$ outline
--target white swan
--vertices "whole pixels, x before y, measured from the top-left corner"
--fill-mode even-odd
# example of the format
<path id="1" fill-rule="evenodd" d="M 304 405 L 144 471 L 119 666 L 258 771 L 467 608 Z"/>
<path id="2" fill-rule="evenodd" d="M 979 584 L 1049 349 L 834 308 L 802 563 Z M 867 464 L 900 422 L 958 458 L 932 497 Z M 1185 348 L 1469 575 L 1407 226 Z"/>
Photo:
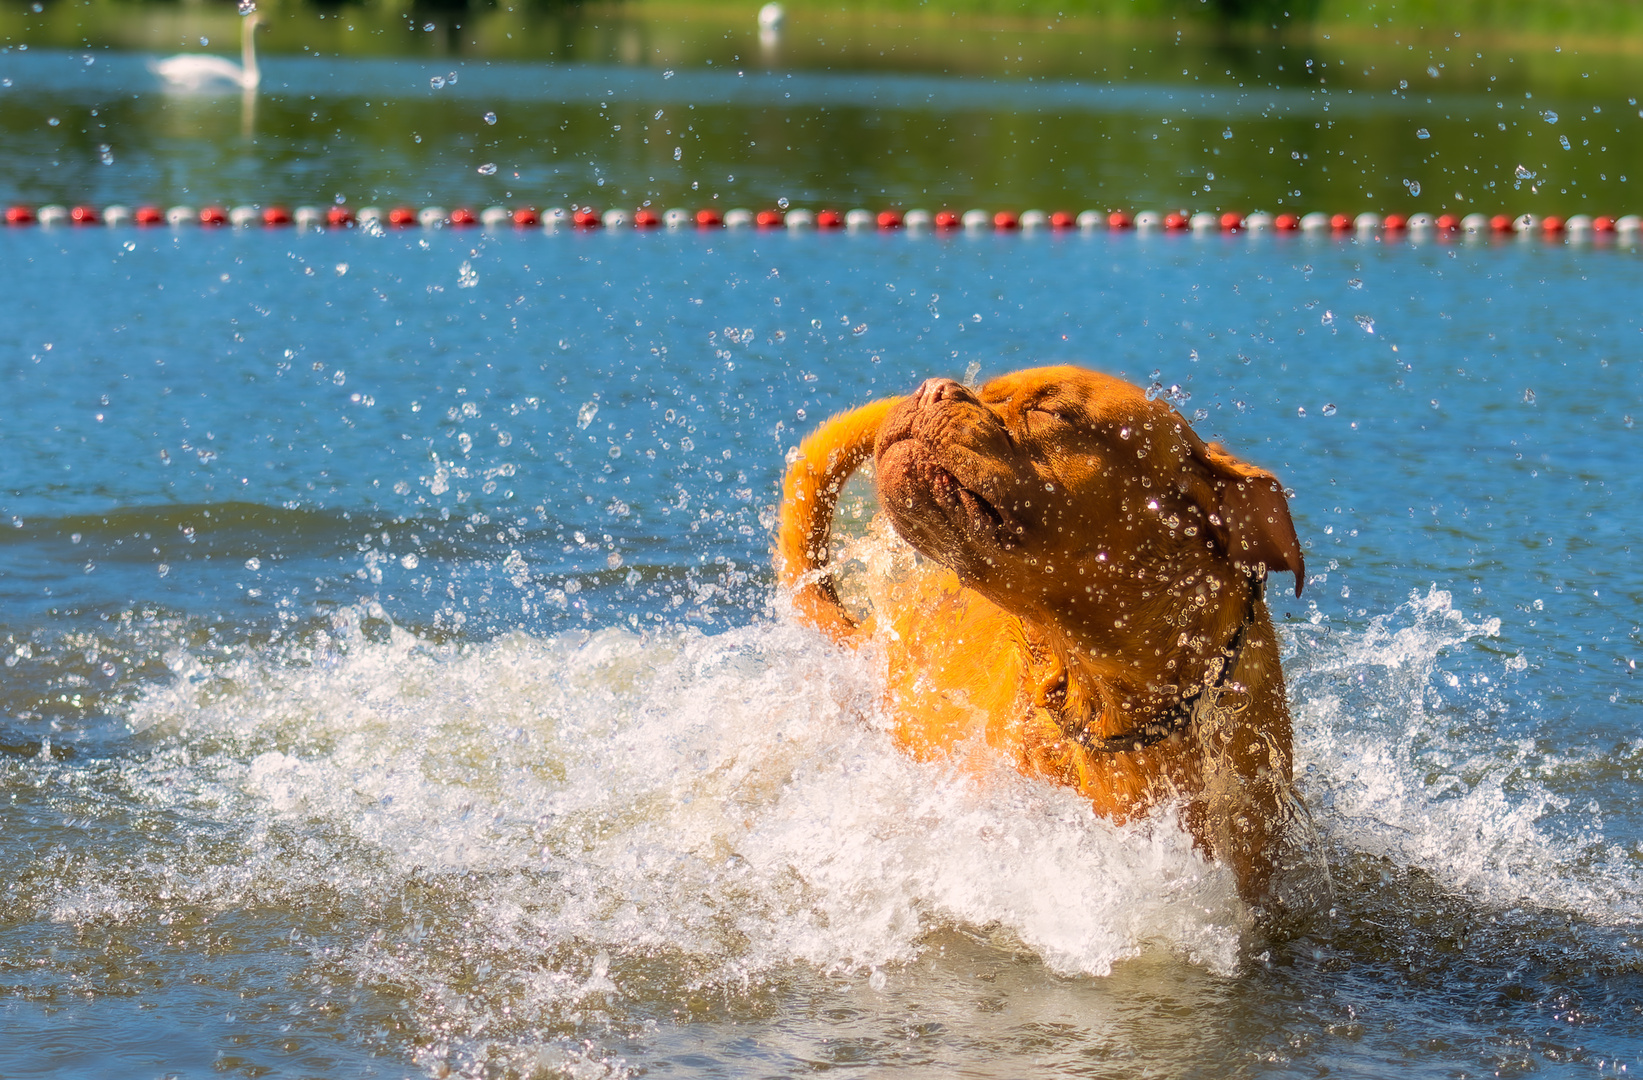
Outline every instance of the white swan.
<path id="1" fill-rule="evenodd" d="M 225 83 L 249 90 L 259 86 L 260 76 L 254 42 L 255 29 L 264 21 L 253 6 L 242 19 L 242 66 L 218 56 L 207 54 L 181 54 L 156 62 L 151 69 L 174 88 L 197 90 L 214 84 Z"/>

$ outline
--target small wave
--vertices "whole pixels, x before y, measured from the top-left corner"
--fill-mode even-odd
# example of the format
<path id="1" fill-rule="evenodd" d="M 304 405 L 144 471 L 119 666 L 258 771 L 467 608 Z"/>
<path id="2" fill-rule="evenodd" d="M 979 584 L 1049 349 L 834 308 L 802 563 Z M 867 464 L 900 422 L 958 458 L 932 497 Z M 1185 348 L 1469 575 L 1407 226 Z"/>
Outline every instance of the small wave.
<path id="1" fill-rule="evenodd" d="M 1388 857 L 1401 866 L 1421 868 L 1448 888 L 1501 908 L 1529 905 L 1562 909 L 1601 924 L 1643 920 L 1643 879 L 1632 853 L 1605 837 L 1604 815 L 1595 802 L 1577 807 L 1552 782 L 1565 761 L 1542 750 L 1533 730 L 1522 730 L 1521 704 L 1505 694 L 1505 685 L 1524 665 L 1486 646 L 1500 631 L 1499 619 L 1467 619 L 1448 592 L 1433 587 L 1354 633 L 1297 634 L 1287 669 L 1296 710 L 1297 766 L 1317 820 L 1333 843 L 1347 851 Z"/>

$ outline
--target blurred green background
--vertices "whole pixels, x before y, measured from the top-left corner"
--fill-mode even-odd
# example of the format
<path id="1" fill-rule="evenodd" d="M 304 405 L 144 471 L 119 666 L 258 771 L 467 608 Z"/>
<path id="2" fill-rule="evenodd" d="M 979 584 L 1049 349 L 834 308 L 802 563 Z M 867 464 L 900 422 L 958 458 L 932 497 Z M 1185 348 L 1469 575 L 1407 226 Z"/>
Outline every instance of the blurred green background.
<path id="1" fill-rule="evenodd" d="M 1047 0 L 1043 3 L 789 0 L 782 32 L 760 36 L 756 3 L 634 2 L 323 3 L 263 0 L 265 79 L 256 94 L 167 92 L 148 65 L 178 51 L 238 55 L 241 18 L 231 2 L 3 1 L 0 20 L 0 198 L 36 201 L 359 201 L 734 205 L 804 204 L 1389 211 L 1630 212 L 1643 166 L 1643 115 L 1637 105 L 1643 2 L 1366 3 L 1359 0 Z"/>

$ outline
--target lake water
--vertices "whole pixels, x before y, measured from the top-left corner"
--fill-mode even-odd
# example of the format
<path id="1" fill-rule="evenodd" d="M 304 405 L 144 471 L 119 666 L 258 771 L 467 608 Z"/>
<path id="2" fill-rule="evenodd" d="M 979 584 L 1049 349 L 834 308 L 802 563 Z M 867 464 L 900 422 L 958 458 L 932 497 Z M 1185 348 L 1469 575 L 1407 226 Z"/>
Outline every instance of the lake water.
<path id="1" fill-rule="evenodd" d="M 0 454 L 0 1076 L 775 1076 L 831 1068 L 913 1075 L 1625 1075 L 1643 1053 L 1643 816 L 1633 792 L 1643 757 L 1639 564 L 1640 260 L 1630 247 L 1246 237 L 701 233 L 145 231 L 97 229 L 0 231 L 8 314 L 0 326 Z M 1222 870 L 1203 862 L 1168 818 L 1115 829 L 1064 792 L 1002 773 L 980 784 L 900 757 L 883 729 L 871 659 L 836 652 L 775 610 L 766 547 L 784 452 L 825 415 L 939 374 L 980 376 L 1066 359 L 1157 385 L 1198 428 L 1285 479 L 1311 574 L 1303 599 L 1278 598 L 1302 787 L 1330 854 L 1338 905 L 1325 921 L 1285 937 L 1250 924 Z M 182 137 L 106 174 L 168 192 L 221 166 Z M 332 149 L 244 151 L 270 177 L 326 174 Z M 50 178 L 44 151 L 6 175 Z"/>

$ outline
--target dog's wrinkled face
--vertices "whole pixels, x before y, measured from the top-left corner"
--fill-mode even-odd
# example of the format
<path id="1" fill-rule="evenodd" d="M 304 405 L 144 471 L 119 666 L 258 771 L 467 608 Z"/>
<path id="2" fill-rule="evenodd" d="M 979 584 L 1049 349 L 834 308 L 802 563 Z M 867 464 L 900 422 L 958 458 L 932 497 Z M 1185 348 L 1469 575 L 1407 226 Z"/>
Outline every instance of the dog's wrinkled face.
<path id="1" fill-rule="evenodd" d="M 1014 372 L 973 391 L 949 379 L 930 379 L 887 417 L 875 447 L 880 502 L 900 533 L 920 552 L 953 569 L 962 580 L 1007 608 L 1026 614 L 1087 603 L 1094 582 L 1155 572 L 1160 565 L 1194 566 L 1217 560 L 1251 574 L 1262 569 L 1291 570 L 1301 585 L 1301 556 L 1283 493 L 1272 476 L 1202 442 L 1177 413 L 1126 382 L 1072 366 Z"/>

